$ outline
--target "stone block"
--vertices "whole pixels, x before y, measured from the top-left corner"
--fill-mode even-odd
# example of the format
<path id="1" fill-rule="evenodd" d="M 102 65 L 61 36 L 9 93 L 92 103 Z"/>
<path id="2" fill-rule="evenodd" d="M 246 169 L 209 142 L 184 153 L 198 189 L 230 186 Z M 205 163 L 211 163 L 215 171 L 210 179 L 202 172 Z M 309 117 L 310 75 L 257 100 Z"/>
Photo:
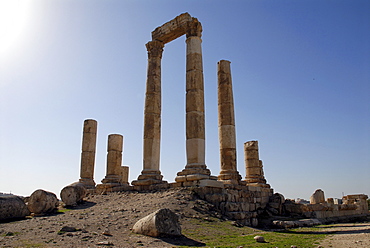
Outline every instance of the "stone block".
<path id="1" fill-rule="evenodd" d="M 221 182 L 214 180 L 205 179 L 201 179 L 199 184 L 199 187 L 208 187 L 223 188 L 224 186 L 225 185 Z"/>

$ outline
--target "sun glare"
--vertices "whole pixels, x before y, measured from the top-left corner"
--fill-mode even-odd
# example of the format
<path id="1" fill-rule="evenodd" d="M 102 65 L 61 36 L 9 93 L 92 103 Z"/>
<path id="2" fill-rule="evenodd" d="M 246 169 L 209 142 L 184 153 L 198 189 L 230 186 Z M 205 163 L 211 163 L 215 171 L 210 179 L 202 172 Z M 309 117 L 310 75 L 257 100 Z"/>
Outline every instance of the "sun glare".
<path id="1" fill-rule="evenodd" d="M 3 54 L 9 50 L 19 42 L 20 36 L 25 27 L 29 6 L 29 0 L 0 0 L 0 53 Z"/>

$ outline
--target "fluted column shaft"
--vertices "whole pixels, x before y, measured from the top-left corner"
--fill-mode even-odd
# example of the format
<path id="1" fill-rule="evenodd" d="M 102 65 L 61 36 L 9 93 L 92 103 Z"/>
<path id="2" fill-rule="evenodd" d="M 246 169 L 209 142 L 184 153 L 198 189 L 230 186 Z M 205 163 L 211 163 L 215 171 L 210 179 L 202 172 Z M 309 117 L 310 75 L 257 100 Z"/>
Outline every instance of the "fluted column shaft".
<path id="1" fill-rule="evenodd" d="M 94 175 L 95 158 L 96 146 L 97 124 L 96 120 L 88 119 L 84 121 L 82 144 L 81 160 L 80 177 L 80 182 L 87 188 L 95 188 Z"/>
<path id="2" fill-rule="evenodd" d="M 218 179 L 224 181 L 228 181 L 231 183 L 237 183 L 241 180 L 241 176 L 239 174 L 237 170 L 236 157 L 236 142 L 235 123 L 234 106 L 232 84 L 231 72 L 230 65 L 230 61 L 222 60 L 218 62 L 218 127 L 219 131 L 220 153 L 220 158 L 221 170 Z"/>

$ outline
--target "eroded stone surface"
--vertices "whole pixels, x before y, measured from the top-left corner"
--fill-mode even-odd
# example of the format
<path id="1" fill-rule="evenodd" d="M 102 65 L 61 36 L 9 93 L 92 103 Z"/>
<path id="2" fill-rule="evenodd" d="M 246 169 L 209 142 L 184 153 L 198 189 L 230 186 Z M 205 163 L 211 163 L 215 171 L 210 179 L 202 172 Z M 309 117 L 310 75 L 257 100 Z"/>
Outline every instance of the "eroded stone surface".
<path id="1" fill-rule="evenodd" d="M 154 237 L 169 235 L 181 236 L 181 228 L 178 220 L 178 216 L 173 212 L 169 209 L 161 209 L 143 218 L 136 222 L 132 229 L 134 233 L 136 233 Z"/>

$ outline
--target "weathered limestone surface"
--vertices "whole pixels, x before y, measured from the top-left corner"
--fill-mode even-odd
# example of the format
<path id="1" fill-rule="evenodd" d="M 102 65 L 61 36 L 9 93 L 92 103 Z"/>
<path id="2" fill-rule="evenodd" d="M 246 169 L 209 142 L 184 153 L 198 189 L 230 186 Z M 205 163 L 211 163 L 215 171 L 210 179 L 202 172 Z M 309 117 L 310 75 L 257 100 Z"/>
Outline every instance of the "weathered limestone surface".
<path id="1" fill-rule="evenodd" d="M 75 182 L 65 187 L 61 190 L 60 195 L 61 199 L 66 206 L 76 206 L 77 204 L 82 202 L 84 197 L 85 197 L 87 192 L 86 189 L 83 184 L 79 182 Z"/>
<path id="2" fill-rule="evenodd" d="M 204 90 L 203 67 L 202 61 L 201 36 L 202 28 L 200 22 L 194 18 L 188 25 L 186 32 L 187 39 L 186 40 L 186 105 L 186 142 L 187 164 L 181 172 L 178 172 L 175 181 L 182 183 L 197 181 L 205 179 L 216 179 L 211 174 L 205 163 L 205 125 L 204 102 Z"/>
<path id="3" fill-rule="evenodd" d="M 27 207 L 23 200 L 19 197 L 14 195 L 0 195 L 0 220 L 6 220 L 16 218 L 24 218 L 24 217 L 29 215 L 31 213 L 30 212 Z"/>
<path id="4" fill-rule="evenodd" d="M 216 187 L 199 187 L 193 189 L 201 198 L 213 204 L 220 210 L 222 214 L 233 220 L 235 220 L 242 225 L 251 226 L 258 226 L 258 211 L 262 211 L 266 207 L 270 197 L 273 193 L 273 190 L 269 188 L 263 187 L 246 186 L 230 184 L 224 184 L 224 188 Z"/>
<path id="5" fill-rule="evenodd" d="M 325 203 L 325 198 L 324 193 L 321 189 L 317 189 L 314 193 L 310 198 L 310 204 L 314 204 Z"/>
<path id="6" fill-rule="evenodd" d="M 123 142 L 123 136 L 119 134 L 111 134 L 108 136 L 107 161 L 107 165 L 106 176 L 102 181 L 102 183 L 107 184 L 119 184 L 121 171 L 122 158 Z"/>
<path id="7" fill-rule="evenodd" d="M 152 40 L 156 40 L 160 41 L 164 43 L 167 43 L 180 37 L 185 34 L 188 27 L 188 23 L 192 21 L 194 19 L 187 13 L 183 13 L 172 20 L 155 29 L 152 33 Z"/>
<path id="8" fill-rule="evenodd" d="M 163 177 L 159 169 L 160 157 L 160 147 L 161 125 L 161 60 L 163 51 L 164 43 L 160 41 L 155 40 L 147 43 L 146 45 L 148 53 L 148 65 L 147 74 L 146 93 L 144 115 L 144 127 L 143 170 L 136 181 L 133 181 L 132 184 L 138 186 L 148 186 L 154 184 L 166 184 L 166 182 L 161 180 Z"/>
<path id="9" fill-rule="evenodd" d="M 95 154 L 96 148 L 97 120 L 88 119 L 84 121 L 83 133 L 82 148 L 81 158 L 80 181 L 86 188 L 91 189 L 95 189 L 95 183 L 93 178 L 94 176 Z"/>
<path id="10" fill-rule="evenodd" d="M 178 216 L 173 212 L 169 209 L 160 209 L 155 212 L 139 220 L 133 227 L 132 232 L 145 235 L 155 237 L 166 235 L 170 235 L 181 236 L 181 228 L 178 220 Z"/>
<path id="11" fill-rule="evenodd" d="M 265 187 L 263 186 L 269 187 L 264 177 L 262 161 L 260 159 L 259 161 L 258 141 L 249 141 L 244 143 L 245 167 L 246 165 L 246 175 L 245 179 L 247 184 L 250 185 L 260 186 Z"/>
<path id="12" fill-rule="evenodd" d="M 39 190 L 34 191 L 29 198 L 27 207 L 31 213 L 38 214 L 46 213 L 54 211 L 57 208 L 58 204 L 58 200 L 55 194 L 54 193 L 39 189 Z"/>
<path id="13" fill-rule="evenodd" d="M 129 167 L 127 166 L 121 166 L 120 171 L 120 181 L 119 179 L 120 184 L 127 184 L 128 186 L 129 181 L 128 183 L 129 177 Z"/>
<path id="14" fill-rule="evenodd" d="M 241 177 L 237 171 L 236 154 L 236 141 L 235 124 L 234 105 L 232 87 L 231 71 L 230 66 L 230 61 L 222 60 L 218 62 L 218 126 L 219 132 L 220 152 L 220 156 L 221 170 L 218 179 L 226 183 L 239 184 Z"/>

